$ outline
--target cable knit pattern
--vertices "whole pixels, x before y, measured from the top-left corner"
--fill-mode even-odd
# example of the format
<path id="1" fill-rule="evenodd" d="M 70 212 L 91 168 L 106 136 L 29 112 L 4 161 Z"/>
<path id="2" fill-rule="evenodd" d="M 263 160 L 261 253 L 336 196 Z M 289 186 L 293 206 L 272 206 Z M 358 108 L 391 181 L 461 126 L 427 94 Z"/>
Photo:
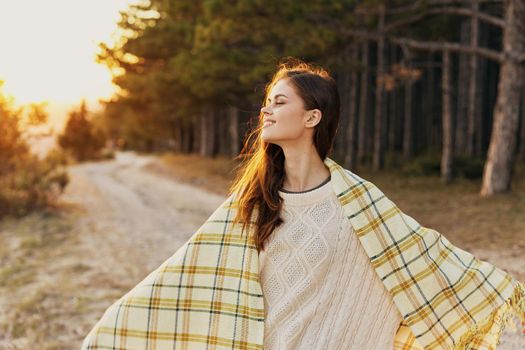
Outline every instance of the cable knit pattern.
<path id="1" fill-rule="evenodd" d="M 329 177 L 322 184 L 310 190 L 302 192 L 278 191 L 284 201 L 281 216 L 285 222 L 272 233 L 264 250 L 259 255 L 260 276 L 265 306 L 265 324 L 264 349 L 270 350 L 285 349 L 324 349 L 393 350 L 393 341 L 402 318 L 391 297 L 376 273 L 343 211 L 334 192 Z"/>

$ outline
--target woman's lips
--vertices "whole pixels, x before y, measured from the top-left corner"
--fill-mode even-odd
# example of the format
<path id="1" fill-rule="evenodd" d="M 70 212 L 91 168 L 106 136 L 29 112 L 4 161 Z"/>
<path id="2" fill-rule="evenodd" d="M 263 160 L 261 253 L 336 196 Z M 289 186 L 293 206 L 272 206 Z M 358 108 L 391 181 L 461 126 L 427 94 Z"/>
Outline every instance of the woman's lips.
<path id="1" fill-rule="evenodd" d="M 272 121 L 265 121 L 263 127 L 264 128 L 268 126 L 270 126 L 276 123 Z"/>

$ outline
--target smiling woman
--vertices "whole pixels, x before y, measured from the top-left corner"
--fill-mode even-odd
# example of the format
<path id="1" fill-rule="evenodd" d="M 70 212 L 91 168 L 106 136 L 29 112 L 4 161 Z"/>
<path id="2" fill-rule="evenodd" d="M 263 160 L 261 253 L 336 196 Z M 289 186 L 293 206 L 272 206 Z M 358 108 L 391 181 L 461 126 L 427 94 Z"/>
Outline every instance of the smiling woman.
<path id="1" fill-rule="evenodd" d="M 16 101 L 21 104 L 44 101 L 75 103 L 83 98 L 92 99 L 111 96 L 115 89 L 111 82 L 111 75 L 107 68 L 95 62 L 98 41 L 111 41 L 111 35 L 119 18 L 119 10 L 136 1 L 126 0 L 105 1 L 101 0 L 84 1 L 58 0 L 49 2 L 20 0 L 0 2 L 0 41 L 2 45 L 2 53 L 0 57 L 0 79 L 5 80 L 5 92 L 15 97 Z"/>

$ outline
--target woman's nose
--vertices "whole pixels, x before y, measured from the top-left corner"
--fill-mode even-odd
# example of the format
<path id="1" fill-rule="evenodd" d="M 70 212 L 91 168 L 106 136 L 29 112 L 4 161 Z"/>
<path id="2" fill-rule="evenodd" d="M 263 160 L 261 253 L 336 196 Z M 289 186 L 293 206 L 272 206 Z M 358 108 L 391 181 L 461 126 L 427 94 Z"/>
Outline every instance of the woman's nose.
<path id="1" fill-rule="evenodd" d="M 261 109 L 261 112 L 264 114 L 270 114 L 271 110 L 270 111 L 269 105 L 265 105 L 267 106 L 263 106 Z"/>

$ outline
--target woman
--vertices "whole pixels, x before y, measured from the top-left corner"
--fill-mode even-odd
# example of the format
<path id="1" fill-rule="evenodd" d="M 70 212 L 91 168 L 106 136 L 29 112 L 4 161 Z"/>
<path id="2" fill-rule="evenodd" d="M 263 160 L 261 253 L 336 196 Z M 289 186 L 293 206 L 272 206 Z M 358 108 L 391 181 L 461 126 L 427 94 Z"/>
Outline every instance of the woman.
<path id="1" fill-rule="evenodd" d="M 333 349 L 495 349 L 501 330 L 516 316 L 525 322 L 525 285 L 502 270 L 454 246 L 439 232 L 422 226 L 405 214 L 372 183 L 345 169 L 327 156 L 331 152 L 339 120 L 339 96 L 335 82 L 325 70 L 294 60 L 281 65 L 267 87 L 258 128 L 251 133 L 243 151 L 248 157 L 239 170 L 228 197 L 184 245 L 159 267 L 109 308 L 84 340 L 83 349 Z"/>
<path id="2" fill-rule="evenodd" d="M 239 173 L 242 177 L 235 183 L 239 185 L 248 183 L 248 191 L 242 196 L 239 214 L 246 222 L 255 203 L 266 203 L 259 212 L 257 243 L 259 251 L 260 278 L 265 304 L 265 325 L 264 348 L 269 349 L 392 349 L 394 336 L 403 318 L 379 279 L 344 213 L 332 188 L 330 170 L 323 162 L 331 149 L 339 121 L 339 96 L 335 81 L 324 71 L 300 63 L 290 68 L 282 66 L 267 88 L 266 102 L 262 110 L 260 143 L 254 146 L 252 158 Z M 266 242 L 266 250 L 261 249 Z"/>

